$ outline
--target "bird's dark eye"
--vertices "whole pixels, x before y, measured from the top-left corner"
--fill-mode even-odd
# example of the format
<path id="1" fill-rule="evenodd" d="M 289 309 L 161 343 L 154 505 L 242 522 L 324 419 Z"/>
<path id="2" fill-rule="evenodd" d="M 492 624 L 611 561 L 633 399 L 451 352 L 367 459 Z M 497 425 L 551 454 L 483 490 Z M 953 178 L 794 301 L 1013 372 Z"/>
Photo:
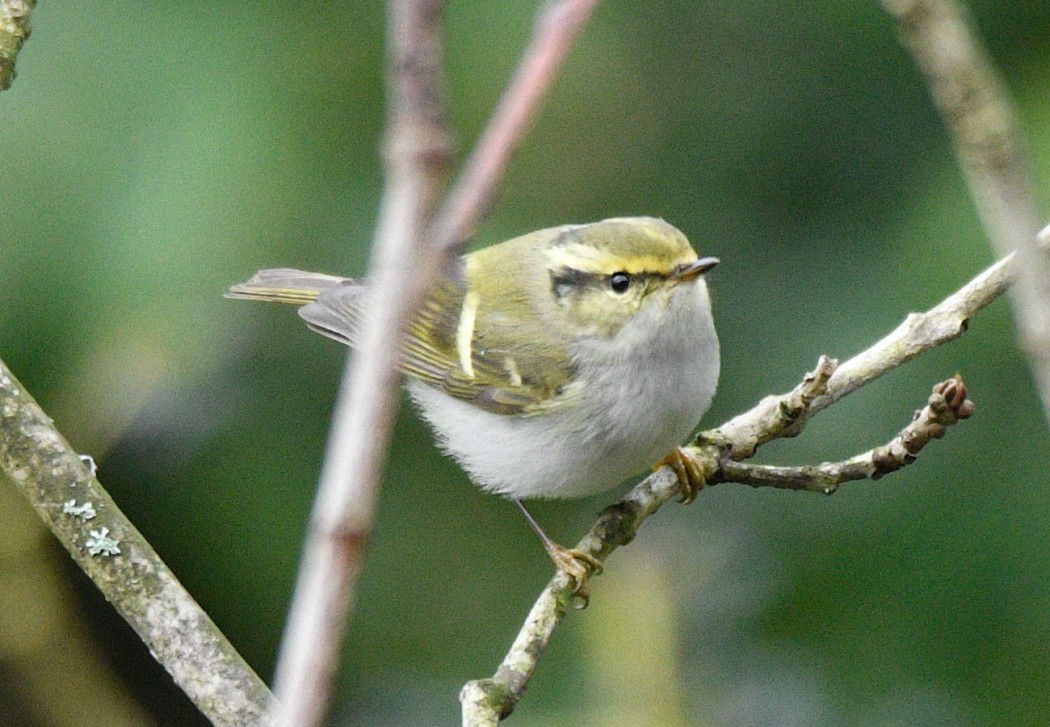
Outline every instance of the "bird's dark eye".
<path id="1" fill-rule="evenodd" d="M 609 279 L 610 285 L 613 292 L 620 294 L 625 293 L 630 287 L 632 279 L 628 273 L 620 271 L 612 274 Z"/>

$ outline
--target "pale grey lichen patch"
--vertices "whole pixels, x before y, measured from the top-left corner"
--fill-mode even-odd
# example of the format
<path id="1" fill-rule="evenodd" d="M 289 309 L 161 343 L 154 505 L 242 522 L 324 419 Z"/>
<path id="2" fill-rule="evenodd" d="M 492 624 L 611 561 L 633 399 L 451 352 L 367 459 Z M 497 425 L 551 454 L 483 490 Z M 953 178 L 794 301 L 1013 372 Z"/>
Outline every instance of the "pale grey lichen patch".
<path id="1" fill-rule="evenodd" d="M 91 477 L 95 477 L 97 475 L 98 469 L 97 465 L 91 456 L 86 454 L 79 454 L 78 456 L 88 470 Z M 71 483 L 72 487 L 75 483 Z"/>
<path id="2" fill-rule="evenodd" d="M 87 501 L 77 506 L 76 499 L 70 499 L 63 504 L 63 513 L 77 517 L 83 520 L 90 520 L 96 517 L 97 513 L 92 503 Z"/>
<path id="3" fill-rule="evenodd" d="M 85 542 L 85 546 L 90 554 L 94 556 L 113 556 L 121 553 L 118 541 L 109 537 L 109 530 L 106 526 L 96 530 L 89 531 L 90 538 Z"/>
<path id="4" fill-rule="evenodd" d="M 161 561 L 96 480 L 89 476 L 90 463 L 71 450 L 48 418 L 0 361 L 0 468 L 18 487 L 83 569 L 141 637 L 151 653 L 166 667 L 189 698 L 216 724 L 225 727 L 264 726 L 264 717 L 272 702 L 272 694 Z M 108 527 L 87 530 L 84 523 L 93 509 Z"/>

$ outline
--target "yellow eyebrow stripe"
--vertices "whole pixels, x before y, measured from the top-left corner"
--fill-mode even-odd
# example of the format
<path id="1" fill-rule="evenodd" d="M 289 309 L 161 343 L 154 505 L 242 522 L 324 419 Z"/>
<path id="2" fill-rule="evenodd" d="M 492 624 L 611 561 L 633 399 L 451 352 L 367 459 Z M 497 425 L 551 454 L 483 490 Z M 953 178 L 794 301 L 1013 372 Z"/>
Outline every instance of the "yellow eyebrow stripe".
<path id="1" fill-rule="evenodd" d="M 465 374 L 472 379 L 475 375 L 472 363 L 472 340 L 475 327 L 478 308 L 480 300 L 478 294 L 474 292 L 467 292 L 464 298 L 456 334 L 456 347 L 460 365 Z"/>
<path id="2" fill-rule="evenodd" d="M 675 265 L 689 261 L 695 257 L 686 252 L 680 259 L 670 259 L 664 256 L 660 257 L 652 255 L 611 255 L 590 245 L 571 242 L 553 247 L 547 252 L 551 268 L 567 268 L 590 274 L 607 275 L 622 271 L 632 274 L 651 273 L 669 274 Z"/>

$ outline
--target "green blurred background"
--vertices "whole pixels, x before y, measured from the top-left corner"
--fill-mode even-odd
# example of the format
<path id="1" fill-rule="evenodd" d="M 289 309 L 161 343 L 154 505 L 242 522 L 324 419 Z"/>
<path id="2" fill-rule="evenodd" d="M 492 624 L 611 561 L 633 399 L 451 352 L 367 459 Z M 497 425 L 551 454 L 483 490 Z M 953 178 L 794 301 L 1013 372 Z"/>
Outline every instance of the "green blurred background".
<path id="1" fill-rule="evenodd" d="M 223 290 L 260 268 L 285 265 L 348 274 L 364 270 L 381 184 L 383 6 L 381 2 L 40 3 L 12 90 L 0 95 L 0 352 L 78 450 L 95 455 L 102 482 L 254 667 L 270 679 L 345 350 L 307 331 L 292 310 L 223 300 Z M 968 335 L 869 386 L 815 420 L 802 438 L 766 447 L 760 461 L 797 464 L 846 457 L 887 440 L 921 407 L 933 383 L 960 370 L 978 413 L 924 453 L 917 465 L 878 482 L 849 484 L 833 498 L 725 485 L 705 491 L 692 507 L 667 506 L 594 582 L 591 608 L 569 615 L 512 719 L 515 725 L 1042 725 L 1050 712 L 1050 439 L 1003 300 L 976 318 Z M 713 426 L 770 393 L 789 389 L 823 352 L 845 359 L 889 331 L 908 313 L 934 304 L 993 261 L 922 80 L 875 2 L 634 2 L 600 5 L 509 173 L 502 201 L 478 232 L 478 246 L 552 224 L 638 214 L 663 216 L 723 263 L 710 279 L 723 349 L 722 387 L 705 422 Z M 514 508 L 473 488 L 405 406 L 399 418 L 368 566 L 347 641 L 333 725 L 458 724 L 458 687 L 494 670 L 551 568 Z M 0 607 L 0 723 L 32 726 L 62 724 L 48 700 L 70 705 L 82 724 L 118 724 L 88 694 L 128 691 L 130 723 L 204 724 L 125 626 L 46 536 L 10 538 L 34 518 L 0 481 L 7 542 L 0 557 L 0 598 L 50 578 L 55 588 L 28 605 Z M 538 3 L 458 0 L 447 11 L 448 88 L 461 149 L 469 149 L 519 57 Z M 1017 102 L 1043 180 L 1050 178 L 1050 2 L 984 0 L 973 5 L 976 21 Z M 581 501 L 538 503 L 534 512 L 558 540 L 574 542 L 614 493 Z M 79 687 L 59 666 L 74 637 L 98 660 L 98 672 Z M 41 602 L 68 609 L 48 638 Z"/>

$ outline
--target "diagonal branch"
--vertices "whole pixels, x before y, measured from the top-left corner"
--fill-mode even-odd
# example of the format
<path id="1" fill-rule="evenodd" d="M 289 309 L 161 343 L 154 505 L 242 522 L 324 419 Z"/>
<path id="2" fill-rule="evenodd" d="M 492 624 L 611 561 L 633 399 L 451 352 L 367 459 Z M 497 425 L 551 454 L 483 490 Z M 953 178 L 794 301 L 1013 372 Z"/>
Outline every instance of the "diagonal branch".
<path id="1" fill-rule="evenodd" d="M 947 428 L 972 415 L 974 408 L 959 374 L 935 385 L 925 407 L 915 413 L 913 420 L 888 443 L 840 462 L 827 462 L 812 466 L 790 467 L 746 464 L 726 458 L 721 461 L 720 470 L 722 481 L 739 483 L 759 487 L 812 491 L 830 495 L 844 482 L 868 479 L 876 480 L 915 462 L 922 449 L 934 439 L 943 437 Z"/>
<path id="2" fill-rule="evenodd" d="M 925 76 L 933 101 L 945 121 L 962 171 L 989 241 L 1000 257 L 1017 250 L 1017 280 L 1011 296 L 1019 336 L 1029 358 L 1042 399 L 1046 419 L 1050 423 L 1050 240 L 1039 241 L 1037 234 L 1047 223 L 1046 212 L 1038 197 L 1031 158 L 1014 109 L 1005 86 L 975 34 L 965 8 L 956 0 L 881 0 L 885 10 L 894 18 L 902 41 Z"/>
<path id="3" fill-rule="evenodd" d="M 15 64 L 17 56 L 30 33 L 29 16 L 31 11 L 36 4 L 36 0 L 0 0 L 0 91 L 9 89 L 16 77 Z"/>
<path id="4" fill-rule="evenodd" d="M 467 239 L 471 237 L 478 222 L 488 211 L 496 198 L 499 185 L 513 153 L 529 129 L 567 54 L 599 0 L 549 0 L 537 16 L 533 34 L 516 71 L 455 185 L 447 197 L 434 221 L 432 235 L 434 246 L 448 254 L 458 253 Z"/>
<path id="5" fill-rule="evenodd" d="M 495 191 L 512 154 L 526 131 L 566 54 L 597 0 L 553 0 L 544 8 L 523 61 L 461 177 L 437 216 L 432 215 L 450 155 L 441 79 L 441 49 L 439 20 L 444 0 L 391 0 L 389 7 L 389 98 L 386 184 L 369 277 L 377 296 L 365 326 L 359 352 L 350 358 L 337 403 L 330 440 L 276 676 L 277 726 L 316 725 L 323 719 L 357 577 L 361 572 L 396 401 L 398 342 L 403 325 L 496 196 Z"/>
<path id="6" fill-rule="evenodd" d="M 437 273 L 488 208 L 512 152 L 526 131 L 568 50 L 598 0 L 550 0 L 541 15 L 524 61 L 445 208 L 442 225 L 433 226 L 433 212 L 451 157 L 441 80 L 440 16 L 444 0 L 391 0 L 389 7 L 389 114 L 386 143 L 387 177 L 370 272 L 378 302 L 364 328 L 362 349 L 348 364 L 336 405 L 330 440 L 276 676 L 281 701 L 266 719 L 262 714 L 273 701 L 263 682 L 248 668 L 93 479 L 88 482 L 76 456 L 37 407 L 30 428 L 43 438 L 31 444 L 9 434 L 8 425 L 29 408 L 20 401 L 32 402 L 0 364 L 1 459 L 52 528 L 205 715 L 218 725 L 256 724 L 274 719 L 280 725 L 316 725 L 323 719 L 341 638 L 371 529 L 379 475 L 397 399 L 395 365 L 400 329 Z M 34 0 L 0 0 L 0 81 L 9 86 L 15 54 L 28 33 L 26 19 Z M 45 475 L 23 464 L 39 451 L 56 457 L 46 462 L 52 477 L 73 473 L 75 484 L 88 498 L 71 502 L 42 498 Z M 83 522 L 96 506 L 106 517 L 85 535 Z"/>
<path id="7" fill-rule="evenodd" d="M 1011 282 L 1012 256 L 994 264 L 957 291 L 924 313 L 912 313 L 892 332 L 862 352 L 827 372 L 827 361 L 822 360 L 814 375 L 816 383 L 826 375 L 825 389 L 816 394 L 808 390 L 810 401 L 795 392 L 793 397 L 768 396 L 751 410 L 734 418 L 716 430 L 723 440 L 731 443 L 730 457 L 736 461 L 753 455 L 756 448 L 775 438 L 798 435 L 807 419 L 847 395 L 930 349 L 956 339 L 967 330 L 970 319 L 1005 292 Z"/>
<path id="8" fill-rule="evenodd" d="M 72 557 L 129 624 L 190 699 L 215 726 L 242 727 L 259 724 L 272 698 L 269 691 L 109 496 L 38 405 L 0 361 L 0 469 L 19 488 Z"/>
<path id="9" fill-rule="evenodd" d="M 926 313 L 910 315 L 897 329 L 862 353 L 840 365 L 823 355 L 814 371 L 806 375 L 797 387 L 784 395 L 765 397 L 759 404 L 716 429 L 702 432 L 694 446 L 687 449 L 711 484 L 731 480 L 724 467 L 732 469 L 734 461 L 751 457 L 759 446 L 779 437 L 797 436 L 809 418 L 855 390 L 914 357 L 964 334 L 970 318 L 1000 296 L 1009 287 L 1010 259 L 1002 259 Z M 460 693 L 464 726 L 493 726 L 510 713 L 522 695 L 548 642 L 572 603 L 575 583 L 563 573 L 556 574 L 541 593 L 499 668 L 492 677 L 468 682 Z M 576 548 L 602 561 L 618 547 L 631 541 L 644 521 L 667 502 L 680 494 L 679 482 L 670 467 L 662 467 L 633 488 L 623 500 L 607 508 Z M 956 403 L 958 417 L 969 409 L 961 402 Z M 951 401 L 958 399 L 956 389 Z"/>
<path id="10" fill-rule="evenodd" d="M 324 720 L 356 582 L 362 570 L 398 397 L 397 359 L 402 328 L 426 292 L 428 281 L 418 268 L 404 262 L 417 259 L 425 248 L 424 234 L 451 160 L 451 142 L 447 131 L 441 67 L 440 19 L 444 0 L 411 0 L 389 3 L 388 83 L 389 109 L 385 154 L 386 179 L 369 274 L 376 299 L 365 315 L 360 351 L 347 359 L 291 609 L 276 670 L 274 723 L 280 727 L 320 725 Z"/>

